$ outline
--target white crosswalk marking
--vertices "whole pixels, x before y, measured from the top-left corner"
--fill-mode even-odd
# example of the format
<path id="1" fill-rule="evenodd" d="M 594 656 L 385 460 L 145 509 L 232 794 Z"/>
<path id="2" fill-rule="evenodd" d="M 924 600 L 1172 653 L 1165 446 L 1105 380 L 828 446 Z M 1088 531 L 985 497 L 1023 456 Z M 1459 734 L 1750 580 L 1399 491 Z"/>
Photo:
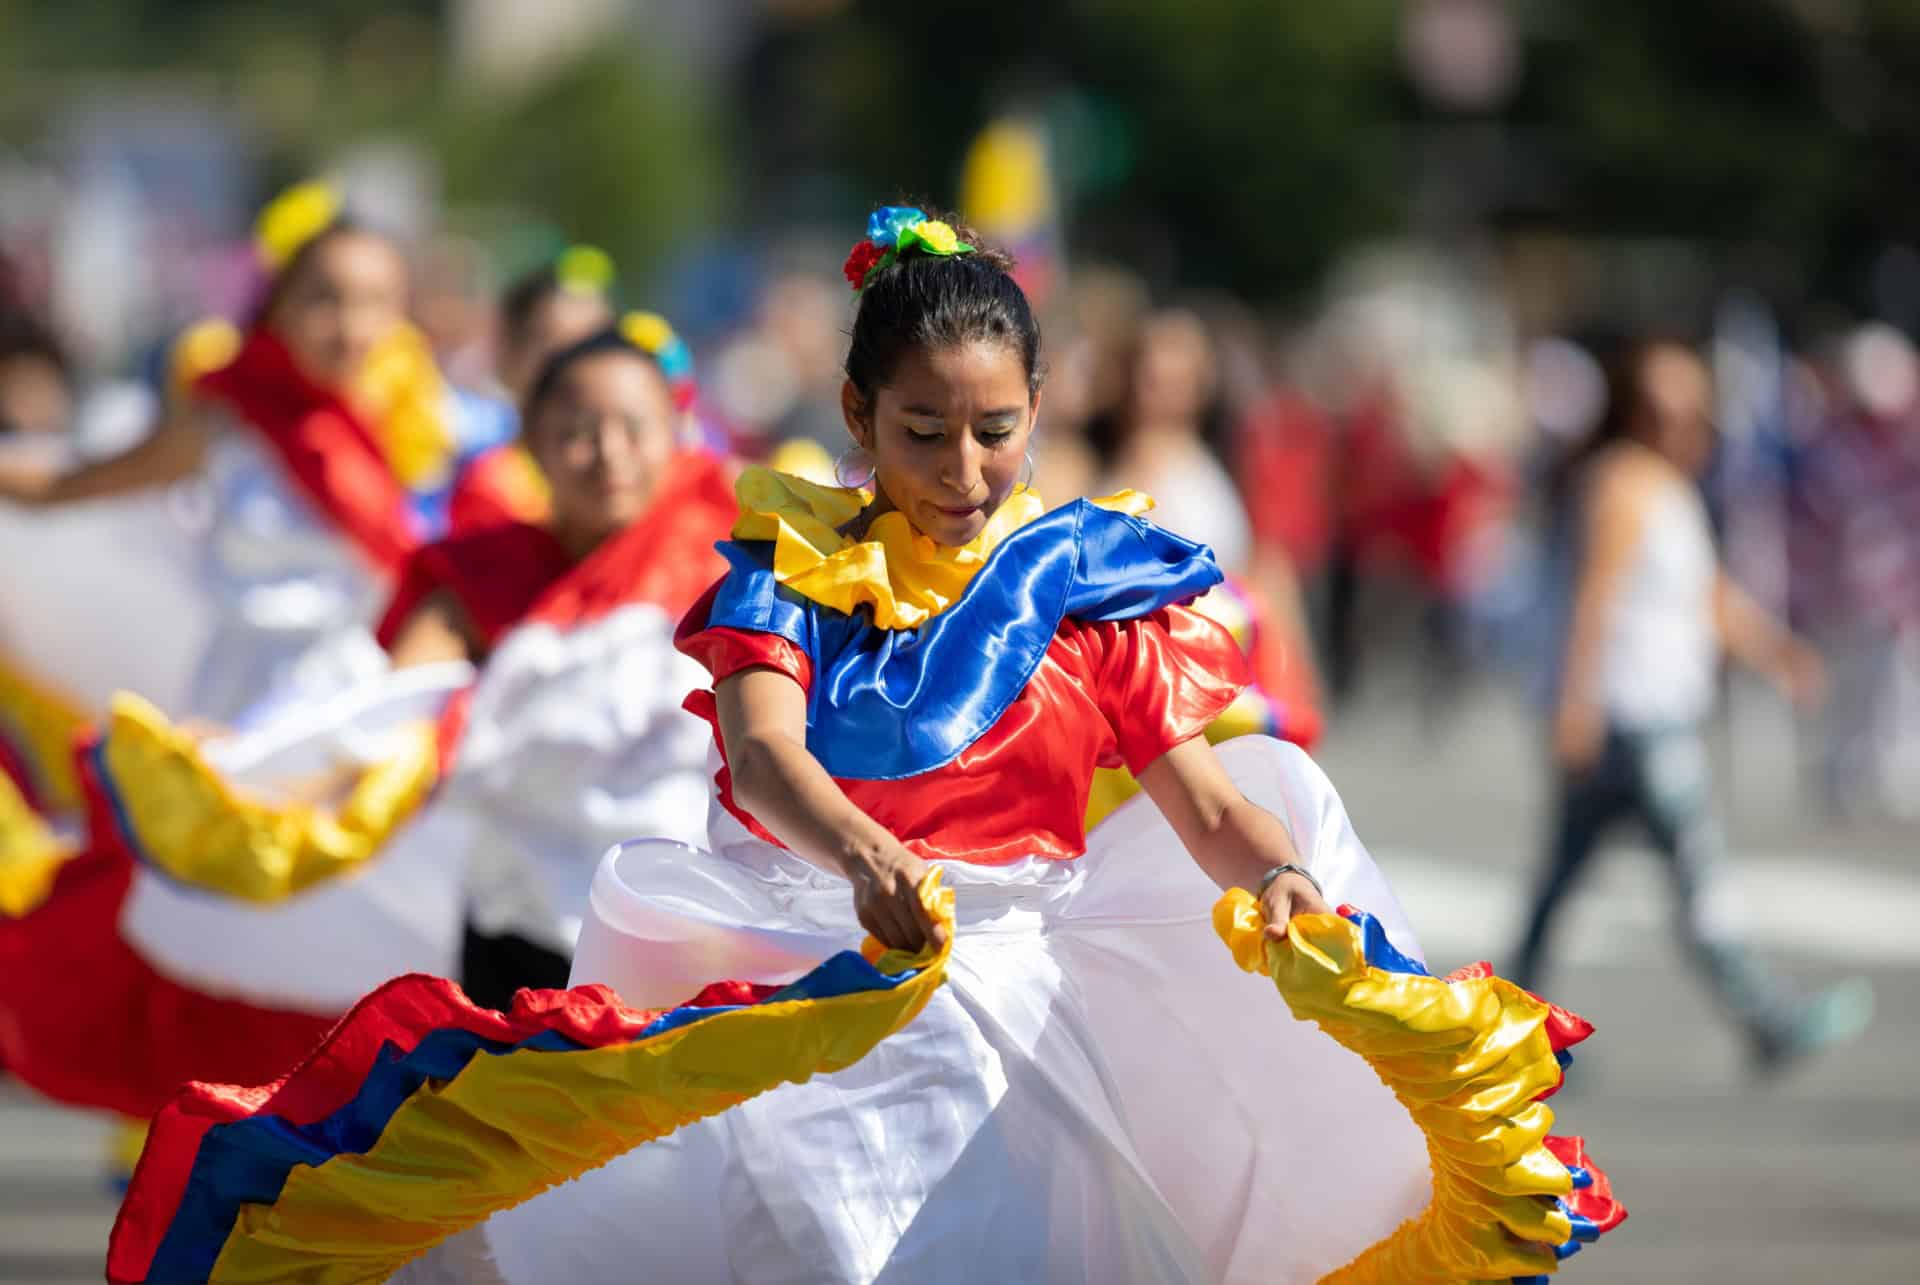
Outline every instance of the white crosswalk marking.
<path id="1" fill-rule="evenodd" d="M 1855 965 L 1920 965 L 1920 873 L 1908 874 L 1870 865 L 1803 855 L 1743 855 L 1726 862 L 1708 910 L 1730 933 L 1762 949 Z M 1533 874 L 1439 860 L 1406 848 L 1376 850 L 1435 965 L 1450 967 L 1471 958 L 1509 959 L 1525 911 Z M 1652 853 L 1626 849 L 1602 854 L 1553 927 L 1555 961 L 1568 964 L 1601 964 L 1669 930 L 1673 911 L 1665 870 Z M 1844 912 L 1847 932 L 1810 932 L 1809 923 L 1832 912 Z"/>

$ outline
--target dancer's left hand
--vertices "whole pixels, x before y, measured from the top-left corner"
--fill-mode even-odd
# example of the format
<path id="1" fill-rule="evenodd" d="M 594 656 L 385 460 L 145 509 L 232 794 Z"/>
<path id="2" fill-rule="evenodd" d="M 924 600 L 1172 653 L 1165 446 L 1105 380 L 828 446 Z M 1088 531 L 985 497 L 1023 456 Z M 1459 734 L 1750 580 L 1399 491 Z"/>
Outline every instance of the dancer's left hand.
<path id="1" fill-rule="evenodd" d="M 1276 878 L 1259 900 L 1266 923 L 1265 934 L 1270 939 L 1283 941 L 1287 932 L 1288 921 L 1295 915 L 1313 913 L 1332 913 L 1332 909 L 1310 881 L 1298 874 L 1289 872 Z"/>

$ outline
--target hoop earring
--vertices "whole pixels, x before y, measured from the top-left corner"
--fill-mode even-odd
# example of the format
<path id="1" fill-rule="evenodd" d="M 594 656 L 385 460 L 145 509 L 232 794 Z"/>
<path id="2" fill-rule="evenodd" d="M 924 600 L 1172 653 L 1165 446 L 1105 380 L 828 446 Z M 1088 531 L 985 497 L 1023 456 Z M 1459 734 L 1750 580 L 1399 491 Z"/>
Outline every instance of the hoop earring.
<path id="1" fill-rule="evenodd" d="M 876 471 L 874 463 L 865 448 L 856 445 L 847 449 L 834 462 L 834 477 L 842 488 L 852 490 L 865 490 L 873 481 Z"/>
<path id="2" fill-rule="evenodd" d="M 1024 455 L 1023 468 L 1023 474 L 1019 484 L 1020 488 L 1025 489 L 1031 488 L 1035 472 L 1035 462 L 1030 448 Z"/>

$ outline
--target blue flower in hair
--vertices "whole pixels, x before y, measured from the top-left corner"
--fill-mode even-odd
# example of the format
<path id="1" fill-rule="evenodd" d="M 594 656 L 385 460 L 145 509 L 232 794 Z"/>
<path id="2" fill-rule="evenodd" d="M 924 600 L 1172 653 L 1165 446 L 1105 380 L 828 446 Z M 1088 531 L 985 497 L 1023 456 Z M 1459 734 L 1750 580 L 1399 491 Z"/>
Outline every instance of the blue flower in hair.
<path id="1" fill-rule="evenodd" d="M 676 335 L 654 355 L 664 375 L 673 383 L 693 379 L 693 354 L 687 344 Z"/>
<path id="2" fill-rule="evenodd" d="M 693 355 L 690 348 L 674 331 L 664 317 L 652 312 L 629 312 L 617 323 L 619 331 L 627 341 L 653 357 L 668 384 L 676 405 L 683 410 L 692 405 L 695 395 Z"/>
<path id="3" fill-rule="evenodd" d="M 925 221 L 926 215 L 922 210 L 912 207 L 880 207 L 870 215 L 867 228 L 867 239 L 876 245 L 891 246 L 896 243 L 901 232 Z"/>

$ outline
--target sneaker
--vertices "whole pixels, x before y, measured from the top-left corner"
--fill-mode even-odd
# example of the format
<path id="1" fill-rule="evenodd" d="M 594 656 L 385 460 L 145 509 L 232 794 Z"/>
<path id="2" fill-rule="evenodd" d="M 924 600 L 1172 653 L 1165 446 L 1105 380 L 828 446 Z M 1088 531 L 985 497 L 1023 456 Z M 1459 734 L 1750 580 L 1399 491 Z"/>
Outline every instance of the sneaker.
<path id="1" fill-rule="evenodd" d="M 1875 1005 L 1873 989 L 1867 979 L 1854 976 L 1830 988 L 1804 1004 L 1787 1021 L 1756 1029 L 1752 1036 L 1751 1065 L 1755 1073 L 1765 1077 L 1781 1073 L 1816 1054 L 1858 1038 L 1870 1024 Z"/>

